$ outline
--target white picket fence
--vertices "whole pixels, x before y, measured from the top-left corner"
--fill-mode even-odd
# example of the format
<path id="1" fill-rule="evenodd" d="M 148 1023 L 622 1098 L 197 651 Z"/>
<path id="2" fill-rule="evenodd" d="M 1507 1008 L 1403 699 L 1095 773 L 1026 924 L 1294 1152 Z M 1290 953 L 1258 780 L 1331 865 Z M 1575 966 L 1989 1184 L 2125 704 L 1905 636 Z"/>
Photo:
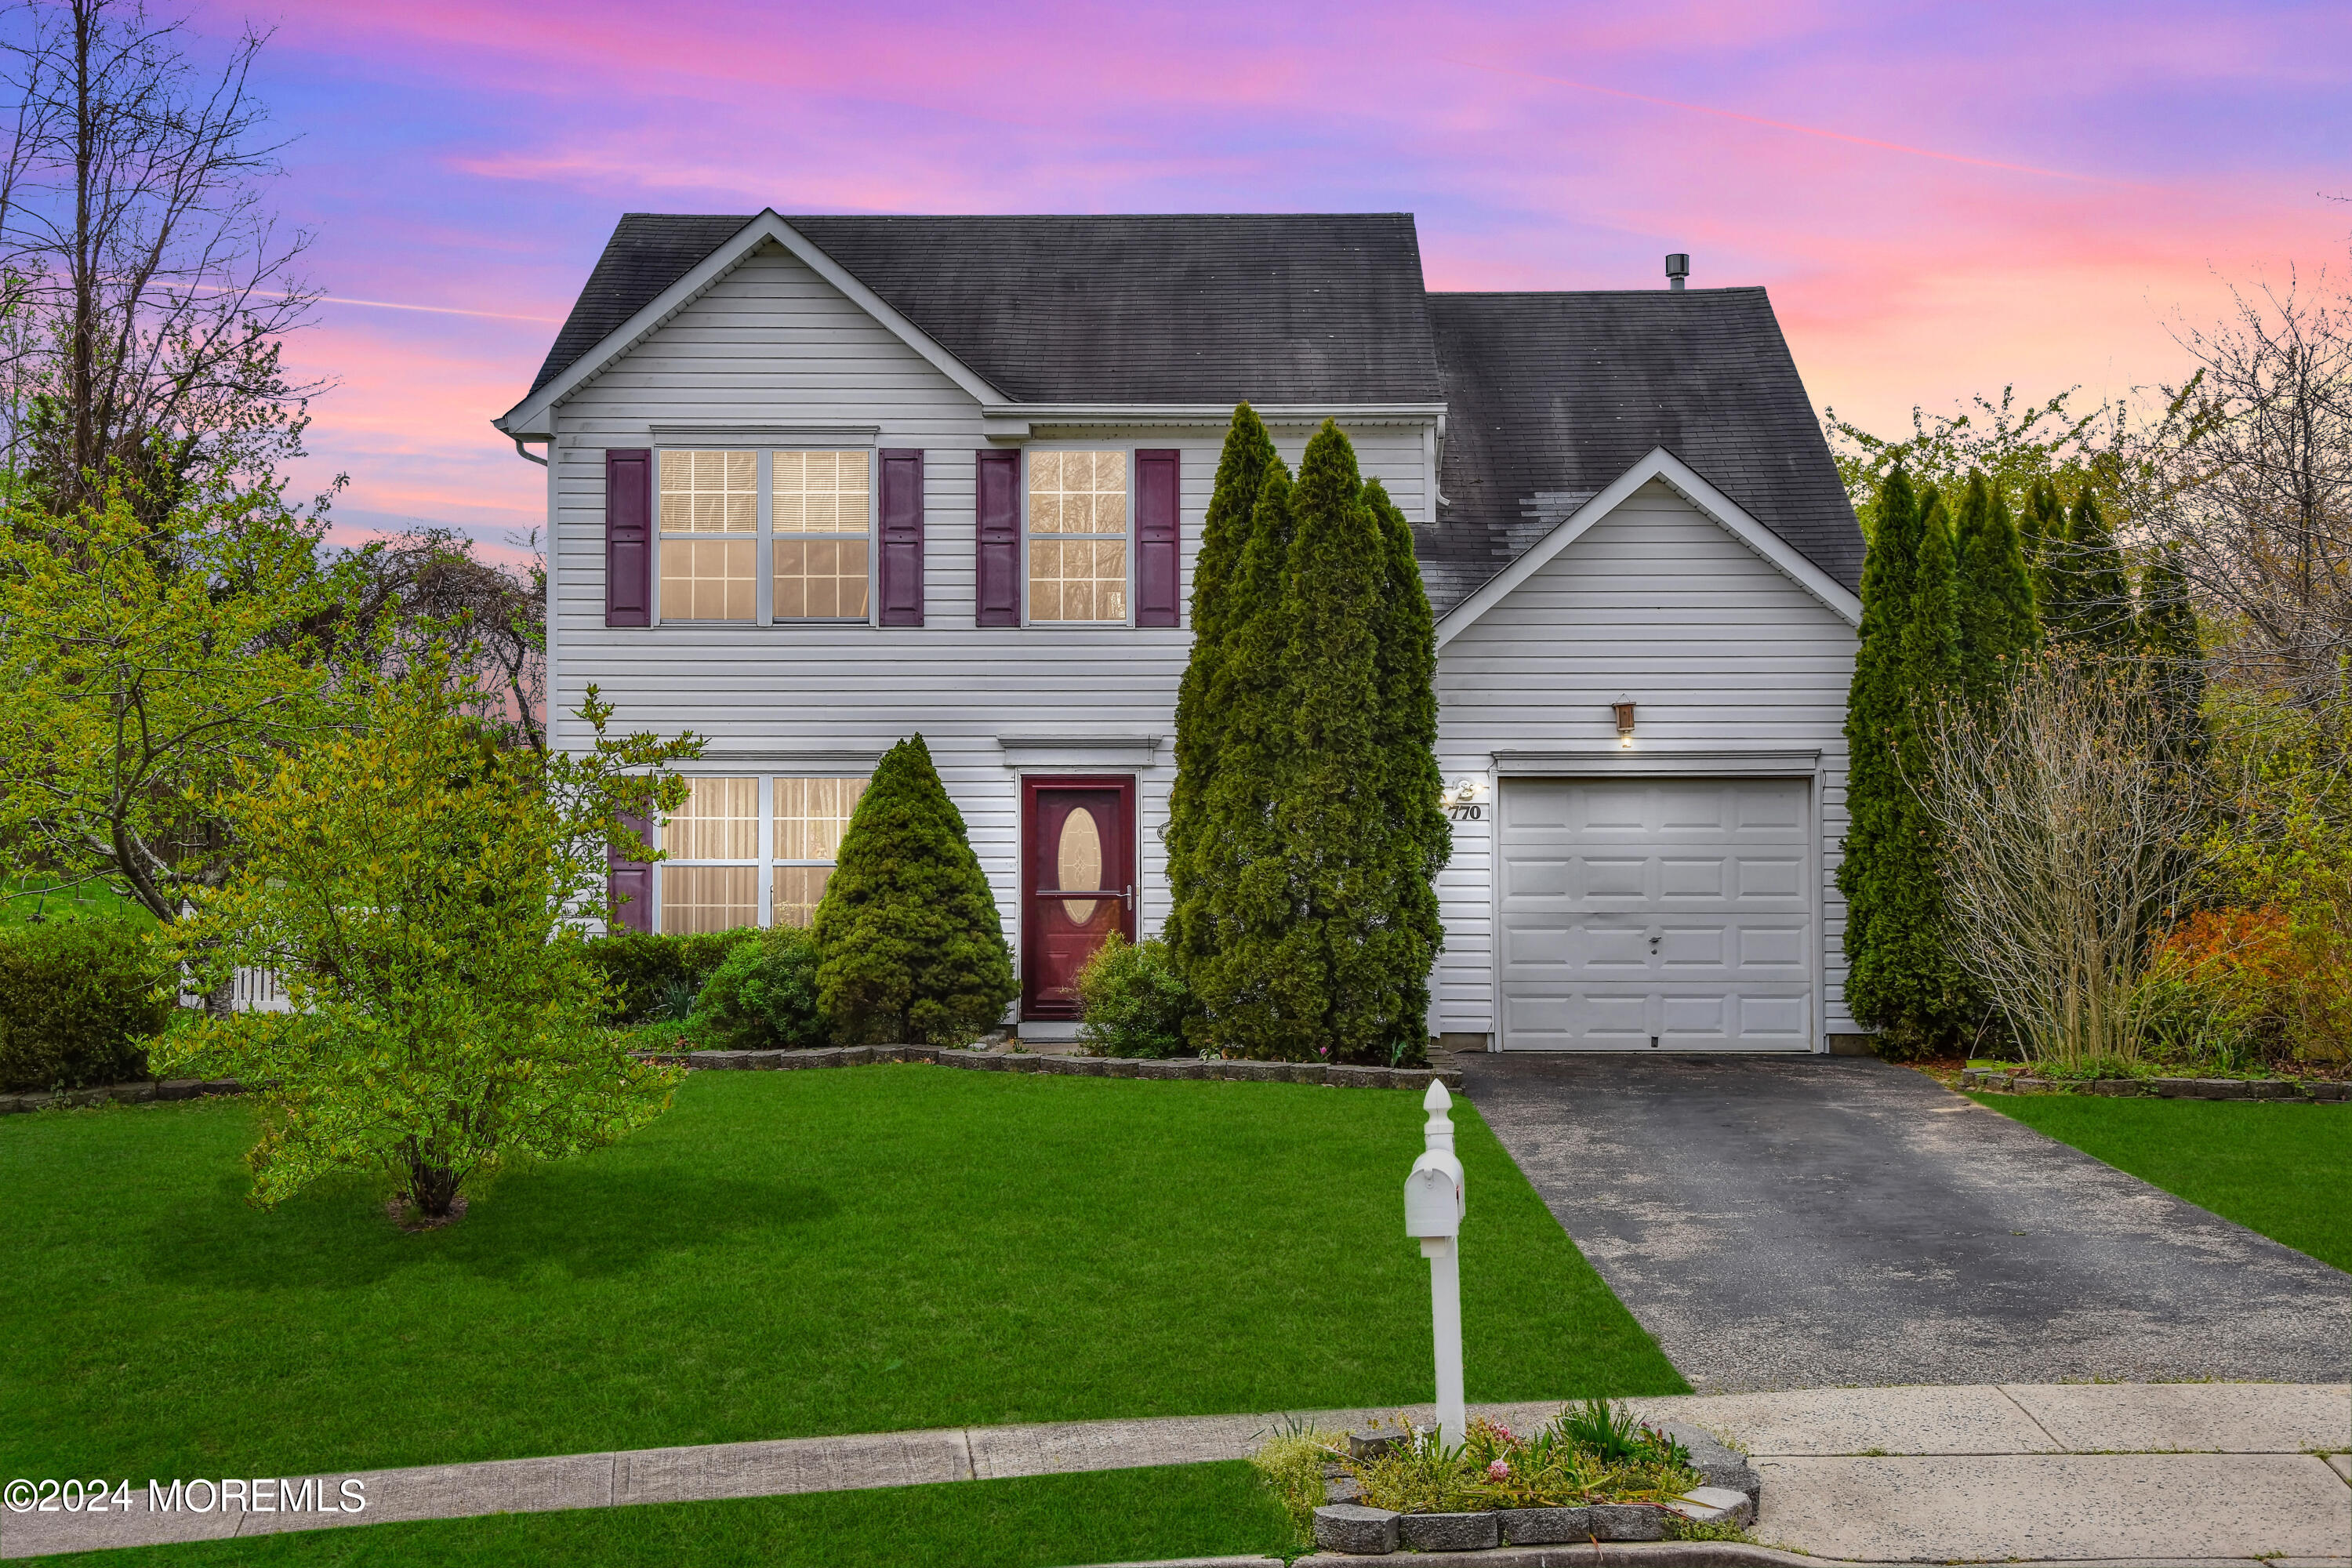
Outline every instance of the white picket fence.
<path id="1" fill-rule="evenodd" d="M 290 1003 L 276 971 L 240 967 L 235 973 L 231 993 L 231 1005 L 234 1010 L 250 1012 L 290 1012 Z M 196 1007 L 204 1005 L 203 996 L 183 990 L 179 999 L 183 1006 Z"/>

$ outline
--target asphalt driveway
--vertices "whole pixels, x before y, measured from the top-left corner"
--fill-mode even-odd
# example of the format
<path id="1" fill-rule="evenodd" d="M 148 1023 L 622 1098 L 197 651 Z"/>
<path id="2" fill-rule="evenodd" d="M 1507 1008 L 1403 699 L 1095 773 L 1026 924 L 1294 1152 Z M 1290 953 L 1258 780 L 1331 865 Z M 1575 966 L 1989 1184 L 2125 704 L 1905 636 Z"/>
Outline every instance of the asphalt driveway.
<path id="1" fill-rule="evenodd" d="M 1700 1393 L 1843 1385 L 2223 1379 L 2338 1382 L 2352 1353 L 2352 1277 L 2179 1200 L 1949 1091 L 1917 1072 L 1868 1059 L 1518 1055 L 1463 1056 L 1468 1095 L 1573 1238 Z M 1465 1231 L 1465 1270 L 1475 1268 L 1475 1237 Z"/>

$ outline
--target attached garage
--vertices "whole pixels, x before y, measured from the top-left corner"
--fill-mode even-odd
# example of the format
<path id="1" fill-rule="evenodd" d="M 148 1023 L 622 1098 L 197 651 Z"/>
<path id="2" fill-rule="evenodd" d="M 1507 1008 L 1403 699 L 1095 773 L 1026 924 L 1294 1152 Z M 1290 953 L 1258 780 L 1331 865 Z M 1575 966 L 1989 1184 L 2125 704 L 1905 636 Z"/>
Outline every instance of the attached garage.
<path id="1" fill-rule="evenodd" d="M 1499 783 L 1496 827 L 1499 1044 L 1503 1049 L 1801 1051 L 1817 1048 L 1821 930 L 1812 777 L 1504 778 Z"/>

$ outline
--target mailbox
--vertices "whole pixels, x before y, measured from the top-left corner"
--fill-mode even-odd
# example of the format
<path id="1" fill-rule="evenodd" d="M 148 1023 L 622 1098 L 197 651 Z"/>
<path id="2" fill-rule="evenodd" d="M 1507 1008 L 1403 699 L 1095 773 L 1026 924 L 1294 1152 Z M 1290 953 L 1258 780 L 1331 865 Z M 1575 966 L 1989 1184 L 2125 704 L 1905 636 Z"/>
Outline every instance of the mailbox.
<path id="1" fill-rule="evenodd" d="M 1405 1184 L 1406 1235 L 1416 1239 L 1458 1237 L 1464 1208 L 1460 1166 L 1454 1157 L 1440 1151 L 1428 1151 L 1417 1159 Z"/>

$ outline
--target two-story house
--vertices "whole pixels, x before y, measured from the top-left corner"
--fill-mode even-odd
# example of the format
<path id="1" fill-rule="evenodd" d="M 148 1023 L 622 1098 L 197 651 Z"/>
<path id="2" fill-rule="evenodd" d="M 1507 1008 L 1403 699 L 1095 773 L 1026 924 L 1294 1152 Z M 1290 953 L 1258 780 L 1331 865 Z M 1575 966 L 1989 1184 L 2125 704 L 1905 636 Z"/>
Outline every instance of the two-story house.
<path id="1" fill-rule="evenodd" d="M 1428 292 L 1410 215 L 783 218 L 635 215 L 623 217 L 527 395 L 495 424 L 547 472 L 550 693 L 557 742 L 593 680 L 632 728 L 698 731 L 711 742 L 655 868 L 627 869 L 631 920 L 666 931 L 807 920 L 863 782 L 890 743 L 923 733 L 994 887 L 1022 973 L 1021 1032 L 1045 1037 L 1072 1031 L 1071 965 L 1110 929 L 1149 936 L 1166 912 L 1163 827 L 1193 552 L 1233 405 L 1252 402 L 1293 464 L 1319 421 L 1335 418 L 1412 521 L 1440 634 L 1441 757 L 1454 823 L 1431 1032 L 1507 1048 L 1821 1050 L 1845 1030 L 1835 868 L 1843 823 L 1843 708 L 1855 642 L 1863 542 L 1770 305 L 1760 289 L 1491 294 Z"/>

